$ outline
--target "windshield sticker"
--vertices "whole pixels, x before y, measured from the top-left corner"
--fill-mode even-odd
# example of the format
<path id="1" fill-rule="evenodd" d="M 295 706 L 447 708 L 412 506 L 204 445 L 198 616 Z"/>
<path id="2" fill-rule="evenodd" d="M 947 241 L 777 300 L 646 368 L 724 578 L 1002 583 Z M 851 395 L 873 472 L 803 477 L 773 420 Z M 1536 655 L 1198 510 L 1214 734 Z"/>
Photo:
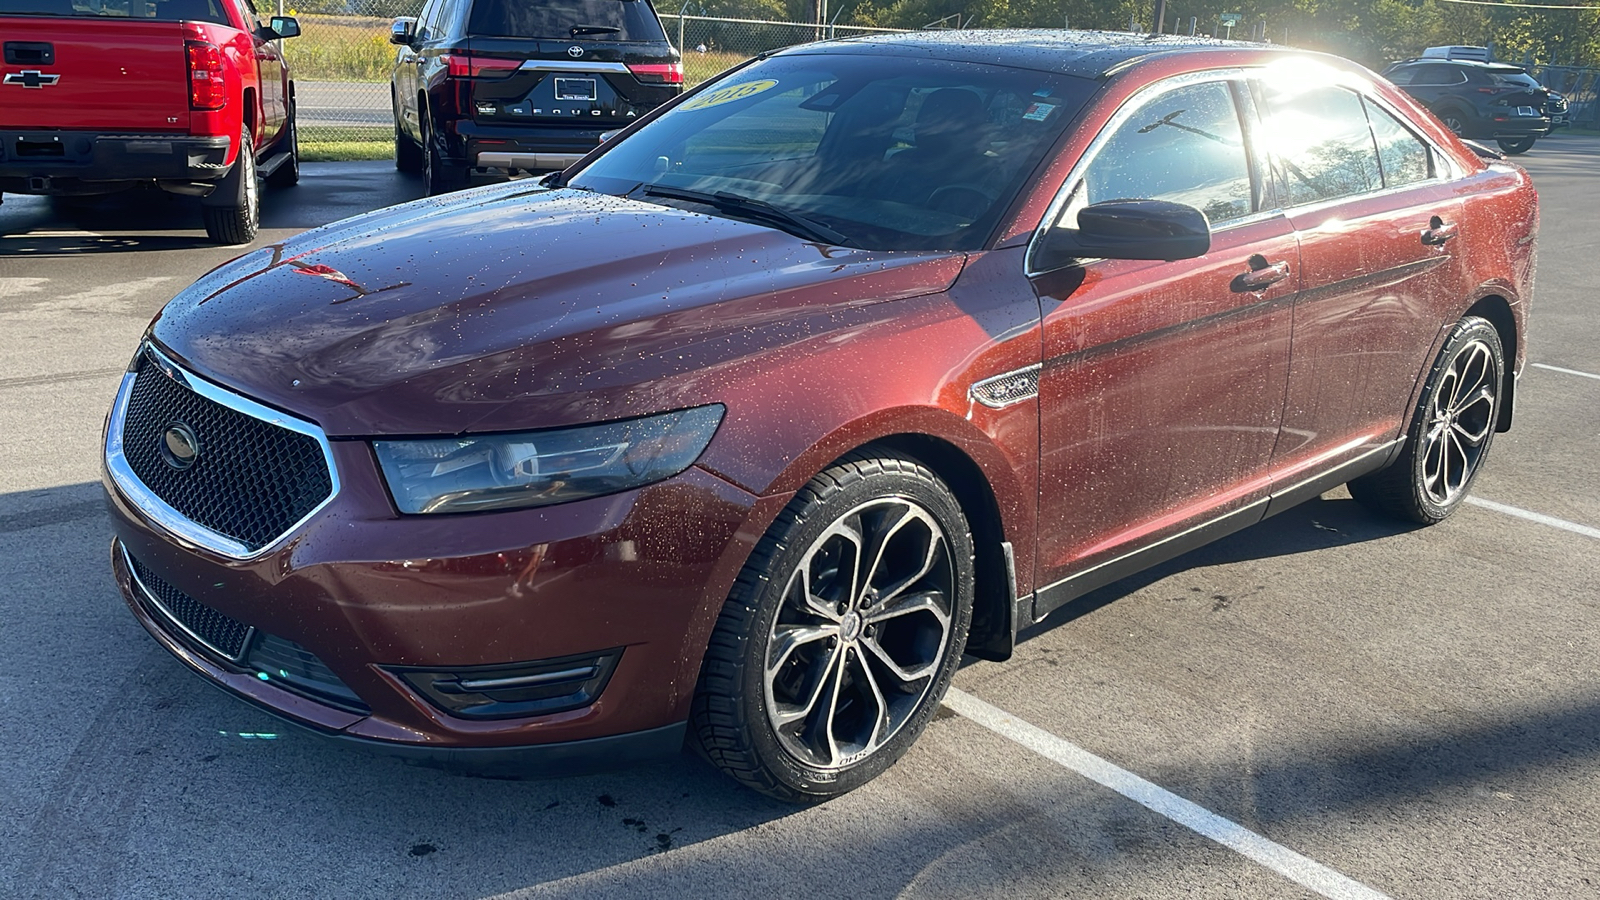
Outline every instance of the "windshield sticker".
<path id="1" fill-rule="evenodd" d="M 1023 119 L 1031 121 L 1042 122 L 1046 120 L 1049 116 L 1058 106 L 1054 104 L 1040 103 L 1032 103 L 1022 117 Z"/>
<path id="2" fill-rule="evenodd" d="M 746 98 L 769 90 L 779 83 L 775 80 L 759 80 L 715 89 L 692 99 L 678 108 L 682 110 L 695 110 L 708 108 Z"/>

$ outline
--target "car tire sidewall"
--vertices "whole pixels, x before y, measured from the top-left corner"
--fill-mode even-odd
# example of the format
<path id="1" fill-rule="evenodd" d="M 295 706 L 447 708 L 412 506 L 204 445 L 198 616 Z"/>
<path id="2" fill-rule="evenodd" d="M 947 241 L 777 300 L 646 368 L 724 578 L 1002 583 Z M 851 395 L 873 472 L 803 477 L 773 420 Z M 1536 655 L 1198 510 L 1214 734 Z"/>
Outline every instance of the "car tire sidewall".
<path id="1" fill-rule="evenodd" d="M 1465 500 L 1488 459 L 1495 434 L 1495 424 L 1491 423 L 1477 462 L 1458 494 L 1447 504 L 1436 503 L 1426 489 L 1426 462 L 1428 454 L 1423 445 L 1423 438 L 1430 426 L 1429 415 L 1434 399 L 1442 387 L 1445 374 L 1466 346 L 1480 340 L 1489 347 L 1495 368 L 1496 395 L 1495 418 L 1499 416 L 1504 400 L 1505 362 L 1504 351 L 1497 331 L 1490 322 L 1472 315 L 1463 319 L 1453 331 L 1430 374 L 1428 382 L 1416 408 L 1408 437 L 1411 451 L 1406 454 L 1409 484 L 1413 503 L 1426 521 L 1438 522 L 1449 516 Z"/>
<path id="2" fill-rule="evenodd" d="M 751 621 L 746 649 L 740 701 L 746 705 L 745 720 L 750 723 L 753 749 L 774 775 L 791 790 L 820 799 L 846 793 L 877 777 L 902 757 L 932 719 L 962 657 L 971 622 L 975 580 L 971 533 L 957 501 L 941 483 L 899 472 L 885 472 L 851 484 L 827 496 L 823 503 L 806 511 L 805 521 L 786 537 L 785 547 L 773 557 Z M 863 760 L 836 770 L 813 767 L 796 758 L 783 748 L 772 729 L 765 706 L 764 664 L 768 642 L 789 577 L 816 539 L 844 513 L 864 503 L 892 495 L 913 500 L 933 514 L 944 529 L 954 563 L 957 596 L 952 599 L 953 610 L 949 643 L 935 680 L 920 706 L 890 740 Z"/>

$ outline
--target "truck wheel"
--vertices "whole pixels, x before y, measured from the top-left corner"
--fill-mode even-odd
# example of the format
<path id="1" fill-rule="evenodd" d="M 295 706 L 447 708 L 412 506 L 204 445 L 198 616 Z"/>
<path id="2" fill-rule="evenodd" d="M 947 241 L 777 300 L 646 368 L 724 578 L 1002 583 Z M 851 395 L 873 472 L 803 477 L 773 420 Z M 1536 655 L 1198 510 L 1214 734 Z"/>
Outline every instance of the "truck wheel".
<path id="1" fill-rule="evenodd" d="M 300 180 L 300 165 L 295 105 L 290 104 L 286 132 L 281 142 L 281 150 L 289 153 L 291 157 L 266 179 L 268 184 L 275 188 L 283 188 L 295 186 Z"/>
<path id="2" fill-rule="evenodd" d="M 206 231 L 210 239 L 223 244 L 243 244 L 253 240 L 258 232 L 260 191 L 251 135 L 247 129 L 242 131 L 237 161 L 212 194 L 202 200 Z"/>
<path id="3" fill-rule="evenodd" d="M 1520 155 L 1533 147 L 1536 139 L 1533 135 L 1516 139 L 1497 139 L 1497 143 L 1501 150 L 1509 155 Z"/>

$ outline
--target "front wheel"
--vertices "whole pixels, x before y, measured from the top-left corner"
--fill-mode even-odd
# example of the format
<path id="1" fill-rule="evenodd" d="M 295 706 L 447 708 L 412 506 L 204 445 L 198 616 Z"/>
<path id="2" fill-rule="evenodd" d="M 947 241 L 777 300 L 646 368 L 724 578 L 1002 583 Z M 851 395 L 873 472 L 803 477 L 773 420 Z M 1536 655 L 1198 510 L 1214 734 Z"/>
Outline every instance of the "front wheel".
<path id="1" fill-rule="evenodd" d="M 961 658 L 971 622 L 974 585 L 973 546 L 968 526 L 957 500 L 935 474 L 915 461 L 894 455 L 863 452 L 851 455 L 820 474 L 788 504 L 753 552 L 720 614 L 704 662 L 692 709 L 691 728 L 701 750 L 723 771 L 754 790 L 791 802 L 811 802 L 841 795 L 876 777 L 904 754 L 933 717 Z"/>
<path id="2" fill-rule="evenodd" d="M 1502 138 L 1497 140 L 1497 144 L 1503 152 L 1509 155 L 1519 155 L 1528 151 L 1534 146 L 1536 139 L 1533 135 L 1521 138 L 1511 139 Z"/>
<path id="3" fill-rule="evenodd" d="M 1411 424 L 1402 455 L 1387 468 L 1349 483 L 1351 496 L 1371 509 L 1410 521 L 1433 525 L 1449 516 L 1466 497 L 1489 453 L 1500 411 L 1499 396 L 1504 380 L 1505 361 L 1500 337 L 1492 324 L 1478 316 L 1467 316 L 1460 321 L 1445 344 L 1429 376 Z"/>

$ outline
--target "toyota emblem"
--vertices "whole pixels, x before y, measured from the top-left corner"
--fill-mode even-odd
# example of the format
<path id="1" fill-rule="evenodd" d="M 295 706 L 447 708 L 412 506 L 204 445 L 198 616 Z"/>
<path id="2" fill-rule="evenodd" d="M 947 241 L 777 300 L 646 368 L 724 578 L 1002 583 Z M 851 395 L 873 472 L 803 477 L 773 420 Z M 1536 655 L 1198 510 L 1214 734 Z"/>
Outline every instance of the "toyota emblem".
<path id="1" fill-rule="evenodd" d="M 200 448 L 198 440 L 191 428 L 182 422 L 177 422 L 168 427 L 162 435 L 161 456 L 168 465 L 180 470 L 188 468 L 197 460 Z"/>
<path id="2" fill-rule="evenodd" d="M 573 46 L 569 47 L 567 51 L 568 55 L 574 58 L 578 58 L 584 55 L 583 47 L 574 44 Z"/>

